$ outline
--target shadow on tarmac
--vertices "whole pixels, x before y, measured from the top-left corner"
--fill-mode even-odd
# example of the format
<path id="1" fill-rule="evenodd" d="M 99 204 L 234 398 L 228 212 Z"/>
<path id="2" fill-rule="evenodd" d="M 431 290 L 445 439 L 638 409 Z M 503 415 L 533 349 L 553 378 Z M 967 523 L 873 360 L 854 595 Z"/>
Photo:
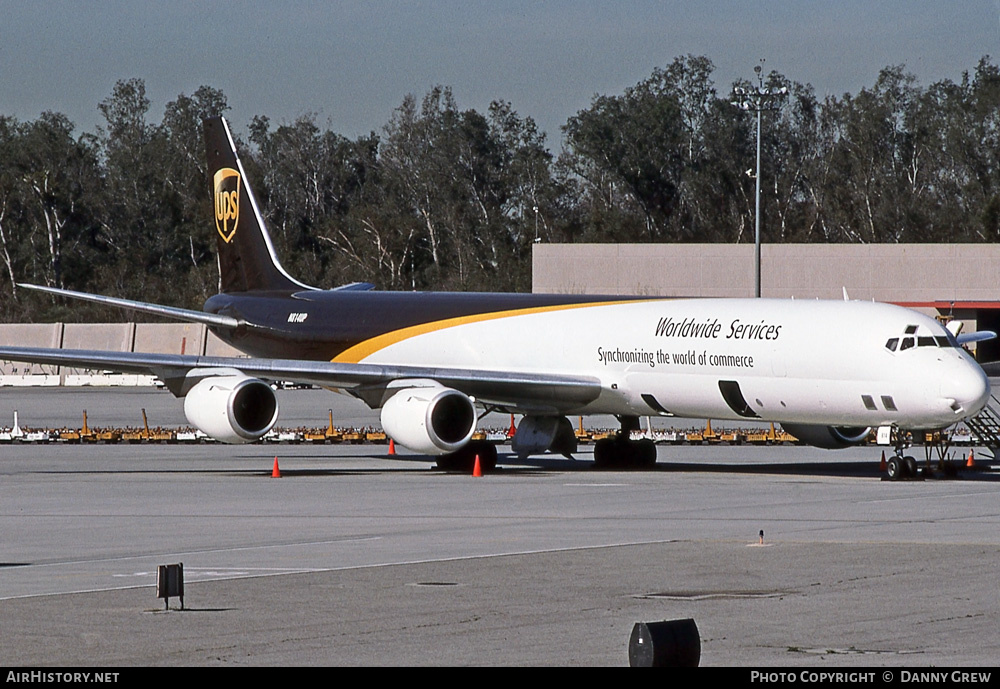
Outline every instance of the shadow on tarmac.
<path id="1" fill-rule="evenodd" d="M 572 459 L 553 455 L 533 456 L 521 460 L 516 454 L 504 453 L 498 457 L 498 467 L 491 473 L 510 476 L 581 472 L 624 473 L 662 472 L 693 474 L 743 474 L 814 477 L 843 477 L 887 479 L 884 471 L 879 470 L 879 461 L 838 460 L 834 461 L 812 460 L 795 462 L 729 461 L 710 461 L 688 462 L 660 459 L 653 467 L 598 469 L 590 458 Z M 281 478 L 356 476 L 415 474 L 467 475 L 467 472 L 441 470 L 434 465 L 433 459 L 423 455 L 398 454 L 388 458 L 383 454 L 358 455 L 351 459 L 392 461 L 392 465 L 339 468 L 334 466 L 302 467 L 302 463 L 334 461 L 341 458 L 318 449 L 314 452 L 299 453 L 287 458 L 288 464 L 297 464 L 280 468 Z M 107 469 L 37 469 L 18 472 L 45 475 L 111 476 L 118 475 L 217 475 L 241 478 L 272 478 L 272 467 L 261 458 L 241 457 L 238 461 L 253 461 L 255 465 L 244 468 L 229 466 L 196 468 L 134 467 L 118 467 Z M 991 469 L 1000 466 L 997 462 L 979 459 L 975 469 L 966 469 L 963 461 L 955 460 L 957 475 L 949 476 L 938 470 L 907 481 L 935 480 L 1000 481 L 1000 472 Z M 924 468 L 924 462 L 921 457 L 918 461 Z"/>
<path id="2" fill-rule="evenodd" d="M 520 460 L 514 455 L 498 459 L 502 469 L 521 470 L 574 471 L 590 471 L 635 473 L 652 471 L 659 472 L 693 473 L 778 475 L 782 476 L 795 475 L 815 477 L 823 476 L 836 477 L 887 478 L 884 471 L 879 470 L 879 462 L 840 461 L 768 462 L 729 463 L 658 461 L 654 467 L 629 469 L 598 469 L 591 461 L 549 457 Z M 957 467 L 957 476 L 946 476 L 943 472 L 935 470 L 931 475 L 908 480 L 915 481 L 935 479 L 989 481 L 1000 481 L 1000 473 L 989 469 L 995 463 L 978 461 L 976 469 L 967 469 L 962 466 Z M 919 461 L 922 468 L 925 462 Z"/>

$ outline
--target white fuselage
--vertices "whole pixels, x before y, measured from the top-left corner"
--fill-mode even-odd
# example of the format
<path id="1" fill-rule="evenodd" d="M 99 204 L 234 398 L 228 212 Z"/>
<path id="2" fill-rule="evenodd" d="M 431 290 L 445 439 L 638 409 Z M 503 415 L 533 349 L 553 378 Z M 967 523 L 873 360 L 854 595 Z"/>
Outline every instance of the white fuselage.
<path id="1" fill-rule="evenodd" d="M 344 361 L 593 376 L 602 381 L 600 397 L 574 413 L 607 413 L 645 416 L 659 413 L 683 417 L 727 419 L 756 418 L 767 421 L 845 426 L 896 425 L 907 428 L 943 428 L 978 412 L 988 400 L 989 384 L 982 370 L 936 320 L 902 307 L 870 302 L 755 299 L 694 299 L 642 301 L 534 309 L 453 320 L 398 332 L 337 358 Z"/>

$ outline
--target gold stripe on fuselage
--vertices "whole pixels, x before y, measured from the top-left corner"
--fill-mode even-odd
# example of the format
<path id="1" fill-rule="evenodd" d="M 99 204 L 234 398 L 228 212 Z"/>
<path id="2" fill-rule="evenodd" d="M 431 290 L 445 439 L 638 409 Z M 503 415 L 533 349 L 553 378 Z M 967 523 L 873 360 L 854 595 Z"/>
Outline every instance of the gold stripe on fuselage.
<path id="1" fill-rule="evenodd" d="M 330 361 L 338 363 L 359 363 L 368 357 L 385 348 L 413 337 L 457 326 L 518 316 L 574 309 L 623 304 L 641 303 L 651 301 L 665 301 L 662 299 L 634 299 L 636 300 L 608 301 L 553 305 L 473 314 L 424 323 L 388 332 L 361 342 L 345 350 Z"/>

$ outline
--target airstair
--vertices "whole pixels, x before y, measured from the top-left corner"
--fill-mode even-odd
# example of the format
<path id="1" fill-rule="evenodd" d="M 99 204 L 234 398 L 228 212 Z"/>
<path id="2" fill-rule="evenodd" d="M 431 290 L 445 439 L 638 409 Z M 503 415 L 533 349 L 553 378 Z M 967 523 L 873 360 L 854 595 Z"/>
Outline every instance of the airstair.
<path id="1" fill-rule="evenodd" d="M 976 444 L 989 449 L 995 459 L 1000 457 L 1000 401 L 992 394 L 990 401 L 977 416 L 964 420 L 970 431 Z"/>

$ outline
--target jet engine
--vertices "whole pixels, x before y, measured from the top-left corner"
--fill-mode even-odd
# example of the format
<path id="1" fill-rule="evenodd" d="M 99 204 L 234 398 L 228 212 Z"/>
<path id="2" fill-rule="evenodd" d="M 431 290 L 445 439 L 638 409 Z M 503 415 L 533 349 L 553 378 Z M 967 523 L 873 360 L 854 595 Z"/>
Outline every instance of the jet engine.
<path id="1" fill-rule="evenodd" d="M 402 388 L 384 403 L 381 413 L 381 421 L 384 431 L 397 442 L 414 451 L 431 455 L 441 455 L 457 451 L 469 442 L 476 428 L 477 416 L 473 400 L 457 390 L 438 385 L 436 386 Z"/>
<path id="2" fill-rule="evenodd" d="M 789 424 L 783 423 L 782 428 L 799 440 L 810 445 L 825 449 L 841 449 L 860 444 L 866 440 L 871 429 L 867 427 L 838 427 L 803 424 Z"/>
<path id="3" fill-rule="evenodd" d="M 185 397 L 184 410 L 188 421 L 203 432 L 222 442 L 233 444 L 255 442 L 269 431 L 277 420 L 278 408 L 276 397 L 269 385 L 262 381 L 240 373 L 206 377 L 193 386 Z"/>

